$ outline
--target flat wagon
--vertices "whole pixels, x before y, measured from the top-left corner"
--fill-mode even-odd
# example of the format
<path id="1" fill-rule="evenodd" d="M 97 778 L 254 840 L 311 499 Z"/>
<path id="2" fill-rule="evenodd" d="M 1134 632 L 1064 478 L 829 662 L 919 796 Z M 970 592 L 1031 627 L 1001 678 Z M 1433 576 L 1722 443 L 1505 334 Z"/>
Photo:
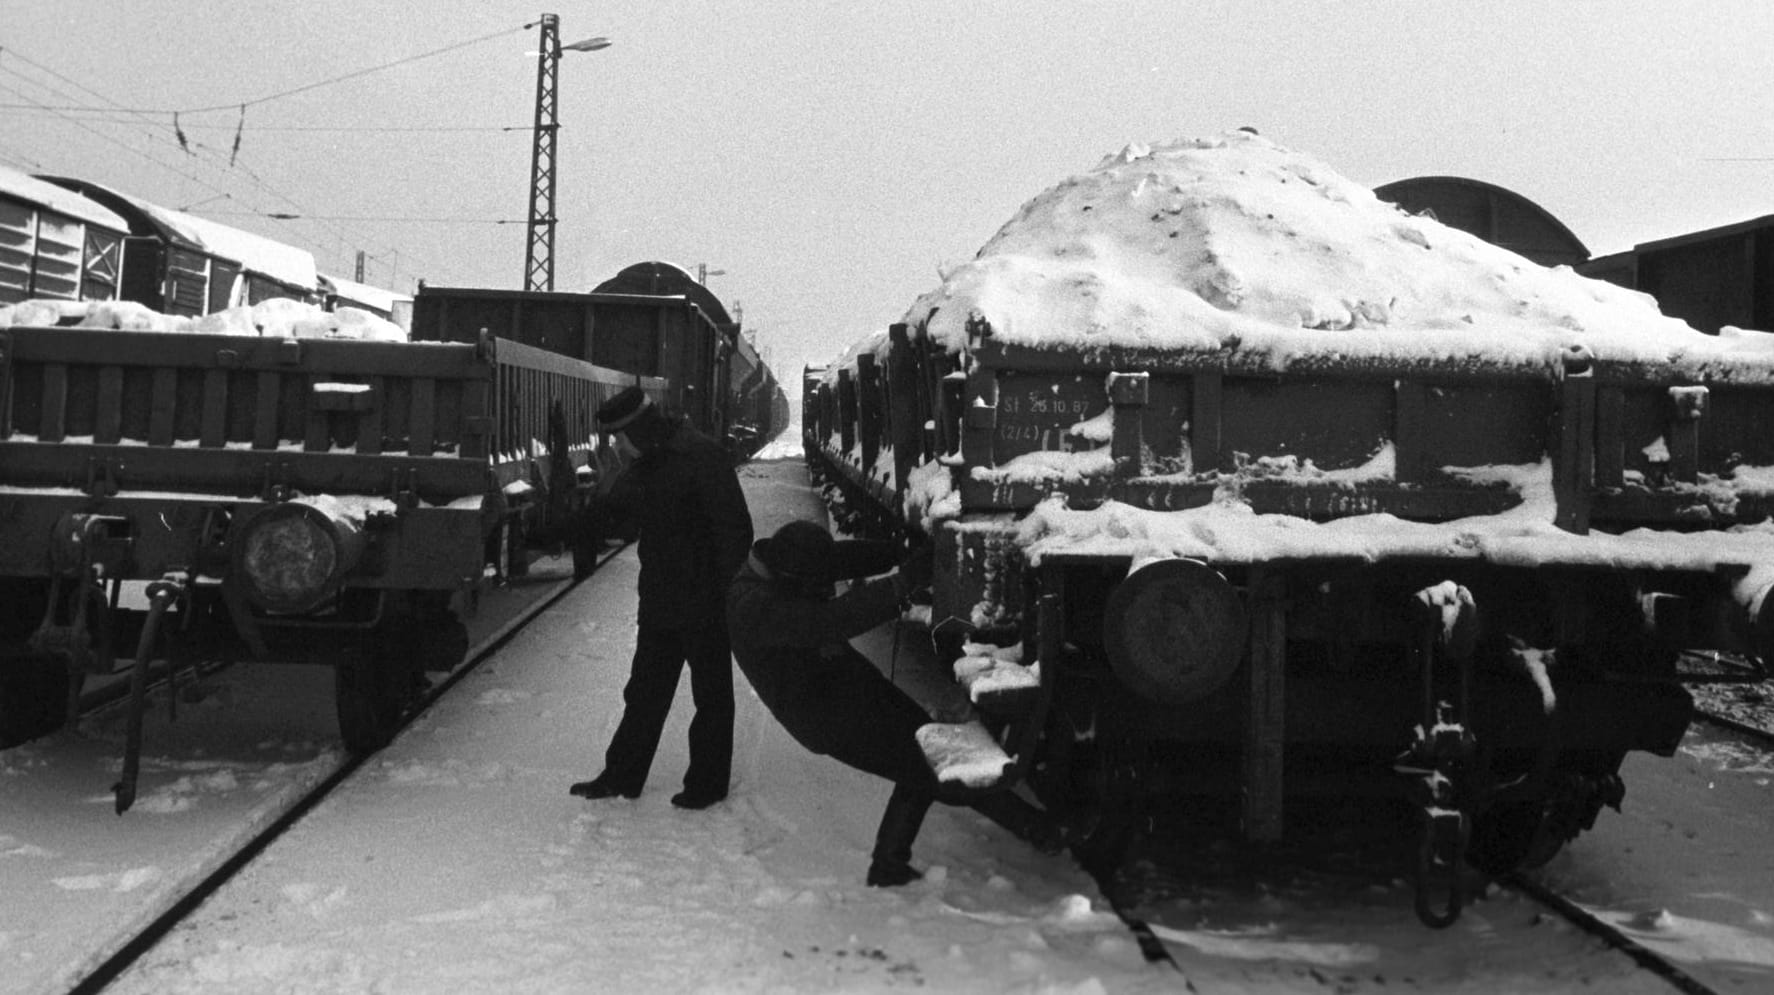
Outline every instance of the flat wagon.
<path id="1" fill-rule="evenodd" d="M 600 457 L 592 415 L 601 401 L 635 382 L 662 398 L 664 381 L 609 370 L 510 339 L 409 343 L 43 327 L 0 327 L 0 587 L 0 733 L 8 745 L 52 729 L 66 716 L 83 675 L 112 673 L 120 661 L 245 660 L 320 663 L 335 668 L 339 724 L 348 747 L 369 751 L 386 740 L 425 671 L 452 668 L 467 647 L 460 616 L 515 546 L 499 540 L 553 516 L 572 516 Z M 139 605 L 119 596 L 126 585 L 137 589 Z"/>
<path id="2" fill-rule="evenodd" d="M 1692 704 L 1682 682 L 1758 676 L 1774 644 L 1773 442 L 1761 427 L 1774 422 L 1774 336 L 1752 332 L 1716 339 L 1658 314 L 1648 299 L 1532 263 L 1424 218 L 1406 216 L 1315 162 L 1242 132 L 1221 139 L 1125 153 L 1031 201 L 985 250 L 892 326 L 807 378 L 803 422 L 808 458 L 850 525 L 930 535 L 938 553 L 930 623 L 1004 757 L 997 791 L 1025 782 L 1052 808 L 1100 829 L 1092 844 L 1113 849 L 1158 797 L 1191 799 L 1194 812 L 1226 811 L 1250 838 L 1272 841 L 1297 827 L 1314 799 L 1393 799 L 1421 813 L 1417 912 L 1430 925 L 1452 923 L 1462 903 L 1461 865 L 1497 872 L 1543 862 L 1625 795 L 1619 765 L 1630 750 L 1670 755 L 1686 731 Z"/>

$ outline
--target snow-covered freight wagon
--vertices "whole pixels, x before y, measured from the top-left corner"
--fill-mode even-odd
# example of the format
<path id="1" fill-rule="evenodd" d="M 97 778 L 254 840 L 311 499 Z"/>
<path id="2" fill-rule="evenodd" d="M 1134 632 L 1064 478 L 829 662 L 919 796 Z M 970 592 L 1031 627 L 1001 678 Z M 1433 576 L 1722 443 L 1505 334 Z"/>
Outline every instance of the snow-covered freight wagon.
<path id="1" fill-rule="evenodd" d="M 111 300 L 119 297 L 124 242 L 130 233 L 130 223 L 118 213 L 61 186 L 0 166 L 0 305 L 36 298 L 80 300 Z"/>
<path id="2" fill-rule="evenodd" d="M 339 336 L 348 316 L 285 300 L 200 319 L 156 315 L 114 304 L 25 303 L 0 312 L 33 316 L 24 326 L 0 317 L 0 734 L 0 746 L 42 734 L 66 717 L 84 675 L 113 673 L 120 662 L 242 660 L 319 663 L 335 667 L 339 723 L 349 748 L 373 750 L 388 738 L 426 671 L 454 667 L 467 647 L 460 615 L 509 551 L 499 537 L 571 518 L 590 483 L 593 462 L 614 457 L 592 422 L 599 403 L 637 381 L 659 398 L 667 385 L 499 337 L 460 342 L 377 341 Z M 118 596 L 133 584 L 143 603 Z"/>
<path id="3" fill-rule="evenodd" d="M 32 176 L 0 166 L 0 305 L 30 301 L 125 301 L 166 316 L 201 316 L 272 300 L 313 301 L 330 311 L 353 307 L 388 319 L 410 297 L 318 272 L 312 252 L 144 200 L 87 180 L 54 176 Z"/>
<path id="4" fill-rule="evenodd" d="M 1774 435 L 1774 335 L 1731 329 L 1712 337 L 1659 313 L 1649 297 L 1531 262 L 1425 217 L 1407 215 L 1318 162 L 1243 130 L 1214 139 L 1129 149 L 1039 195 L 887 332 L 870 337 L 810 380 L 803 428 L 809 458 L 848 519 L 930 535 L 938 550 L 931 624 L 1005 756 L 987 791 L 1026 782 L 1050 808 L 1100 822 L 1103 844 L 1157 794 L 1219 800 L 1255 839 L 1282 837 L 1298 801 L 1316 796 L 1394 798 L 1421 811 L 1418 915 L 1443 926 L 1459 913 L 1463 863 L 1494 873 L 1544 861 L 1624 796 L 1619 767 L 1629 751 L 1672 754 L 1691 718 L 1685 681 L 1757 674 L 1774 646 Z"/>

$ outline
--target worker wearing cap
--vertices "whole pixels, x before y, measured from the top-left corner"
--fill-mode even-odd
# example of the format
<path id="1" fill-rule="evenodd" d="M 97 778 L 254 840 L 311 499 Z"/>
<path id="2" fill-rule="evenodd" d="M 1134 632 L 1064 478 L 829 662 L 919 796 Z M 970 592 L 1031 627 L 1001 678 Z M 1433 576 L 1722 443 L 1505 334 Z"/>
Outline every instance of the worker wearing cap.
<path id="1" fill-rule="evenodd" d="M 597 531 L 607 534 L 638 529 L 639 611 L 636 646 L 624 694 L 624 713 L 606 751 L 603 771 L 594 779 L 571 785 L 570 793 L 583 798 L 637 797 L 643 790 L 684 666 L 688 664 L 695 712 L 689 727 L 689 763 L 682 790 L 670 800 L 679 808 L 702 809 L 727 797 L 732 753 L 734 708 L 731 650 L 723 611 L 726 586 L 746 557 L 752 540 L 751 518 L 730 456 L 719 444 L 676 418 L 667 416 L 636 386 L 619 393 L 597 410 L 597 424 L 639 454 L 591 508 Z"/>
<path id="2" fill-rule="evenodd" d="M 1050 853 L 1064 843 L 1056 826 L 1040 811 L 1009 792 L 946 798 L 916 739 L 917 729 L 932 721 L 924 709 L 846 641 L 897 616 L 907 596 L 928 585 L 933 567 L 928 545 L 918 548 L 890 575 L 861 583 L 834 597 L 834 581 L 886 573 L 897 556 L 891 544 L 834 540 L 822 525 L 796 520 L 755 545 L 728 592 L 726 613 L 736 660 L 762 702 L 797 742 L 810 750 L 895 783 L 878 830 L 866 879 L 870 886 L 902 886 L 923 876 L 911 864 L 911 848 L 931 803 L 939 801 L 968 805 Z"/>

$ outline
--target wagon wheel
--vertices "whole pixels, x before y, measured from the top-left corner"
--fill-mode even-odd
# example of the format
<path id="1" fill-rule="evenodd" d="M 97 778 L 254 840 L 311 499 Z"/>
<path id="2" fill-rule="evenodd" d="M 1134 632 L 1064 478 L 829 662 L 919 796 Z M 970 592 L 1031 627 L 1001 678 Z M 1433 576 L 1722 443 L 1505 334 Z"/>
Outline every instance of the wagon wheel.
<path id="1" fill-rule="evenodd" d="M 349 751 L 360 754 L 373 752 L 391 741 L 407 714 L 428 689 L 427 671 L 448 672 L 462 662 L 468 648 L 467 629 L 449 607 L 449 593 L 440 591 L 387 591 L 387 612 L 371 638 L 346 651 L 335 663 L 335 705 L 342 738 Z"/>
<path id="2" fill-rule="evenodd" d="M 358 754 L 372 753 L 389 743 L 402 724 L 409 708 L 416 702 L 423 687 L 423 661 L 427 641 L 415 638 L 410 631 L 405 640 L 388 637 L 379 638 L 345 652 L 335 664 L 335 704 L 342 740 L 349 751 Z"/>
<path id="3" fill-rule="evenodd" d="M 1082 836 L 1073 847 L 1074 856 L 1086 871 L 1100 878 L 1113 875 L 1137 851 L 1147 832 L 1149 820 L 1145 795 L 1139 784 L 1137 775 L 1131 767 L 1112 765 L 1097 771 L 1098 791 L 1093 804 L 1086 810 Z"/>
<path id="4" fill-rule="evenodd" d="M 596 569 L 599 557 L 605 547 L 595 506 L 595 498 L 582 495 L 575 499 L 564 520 L 566 543 L 572 559 L 574 580 L 582 580 L 590 576 Z"/>
<path id="5" fill-rule="evenodd" d="M 1111 881 L 1142 844 L 1150 825 L 1149 799 L 1140 776 L 1140 748 L 1128 743 L 1076 743 L 1063 718 L 1051 713 L 1046 739 L 1050 747 L 1042 765 L 1048 769 L 1031 776 L 1031 785 L 1041 803 L 1067 823 L 1073 856 L 1086 872 L 1102 881 Z"/>
<path id="6" fill-rule="evenodd" d="M 1543 866 L 1559 852 L 1564 842 L 1556 831 L 1548 805 L 1541 800 L 1497 804 L 1474 820 L 1472 835 L 1469 841 L 1467 859 L 1472 866 L 1494 878 L 1514 870 L 1527 870 Z"/>
<path id="7" fill-rule="evenodd" d="M 344 652 L 334 664 L 336 713 L 342 740 L 347 750 L 355 754 L 369 754 L 387 745 L 399 727 L 403 705 L 402 697 L 389 677 L 390 672 L 374 654 L 362 649 Z"/>
<path id="8" fill-rule="evenodd" d="M 403 671 L 402 680 L 412 688 L 415 697 L 427 690 L 426 672 L 451 672 L 465 659 L 469 645 L 468 630 L 452 607 L 450 592 L 437 590 L 420 590 L 389 594 L 397 607 L 377 630 L 376 645 L 385 664 Z"/>
<path id="9" fill-rule="evenodd" d="M 603 545 L 591 529 L 579 529 L 574 532 L 570 546 L 575 580 L 583 580 L 588 577 L 595 571 Z"/>
<path id="10" fill-rule="evenodd" d="M 56 732 L 68 719 L 69 701 L 78 695 L 84 675 L 70 668 L 60 657 L 46 653 L 22 653 L 0 656 L 0 748 L 8 748 Z"/>
<path id="11" fill-rule="evenodd" d="M 1565 844 L 1592 826 L 1603 806 L 1618 808 L 1625 790 L 1617 772 L 1625 755 L 1620 752 L 1564 754 L 1552 774 L 1551 790 L 1542 797 L 1508 801 L 1494 805 L 1475 818 L 1468 862 L 1493 876 L 1510 870 L 1538 868 L 1551 860 Z"/>
<path id="12" fill-rule="evenodd" d="M 45 616 L 50 589 L 49 581 L 25 578 L 0 579 L 0 748 L 6 748 L 53 733 L 64 725 L 85 677 L 61 655 L 27 647 L 31 636 Z"/>
<path id="13" fill-rule="evenodd" d="M 523 578 L 528 575 L 530 565 L 528 551 L 528 542 L 527 529 L 521 514 L 513 514 L 507 517 L 502 531 L 504 560 L 504 574 L 507 579 Z"/>

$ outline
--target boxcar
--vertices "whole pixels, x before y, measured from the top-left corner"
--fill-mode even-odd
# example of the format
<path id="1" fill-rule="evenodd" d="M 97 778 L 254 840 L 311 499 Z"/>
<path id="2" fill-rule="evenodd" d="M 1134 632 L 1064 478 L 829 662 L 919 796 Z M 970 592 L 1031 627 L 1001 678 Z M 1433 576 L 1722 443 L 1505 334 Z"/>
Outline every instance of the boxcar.
<path id="1" fill-rule="evenodd" d="M 201 315 L 277 297 L 314 302 L 319 300 L 319 282 L 312 252 L 141 199 L 89 180 L 46 175 L 42 179 L 91 200 L 122 217 L 130 228 L 122 249 L 119 297 L 168 315 Z"/>
<path id="2" fill-rule="evenodd" d="M 36 299 L 61 300 L 113 300 L 119 297 L 123 246 L 130 225 L 121 215 L 91 200 L 52 183 L 0 166 L 0 304 Z"/>

